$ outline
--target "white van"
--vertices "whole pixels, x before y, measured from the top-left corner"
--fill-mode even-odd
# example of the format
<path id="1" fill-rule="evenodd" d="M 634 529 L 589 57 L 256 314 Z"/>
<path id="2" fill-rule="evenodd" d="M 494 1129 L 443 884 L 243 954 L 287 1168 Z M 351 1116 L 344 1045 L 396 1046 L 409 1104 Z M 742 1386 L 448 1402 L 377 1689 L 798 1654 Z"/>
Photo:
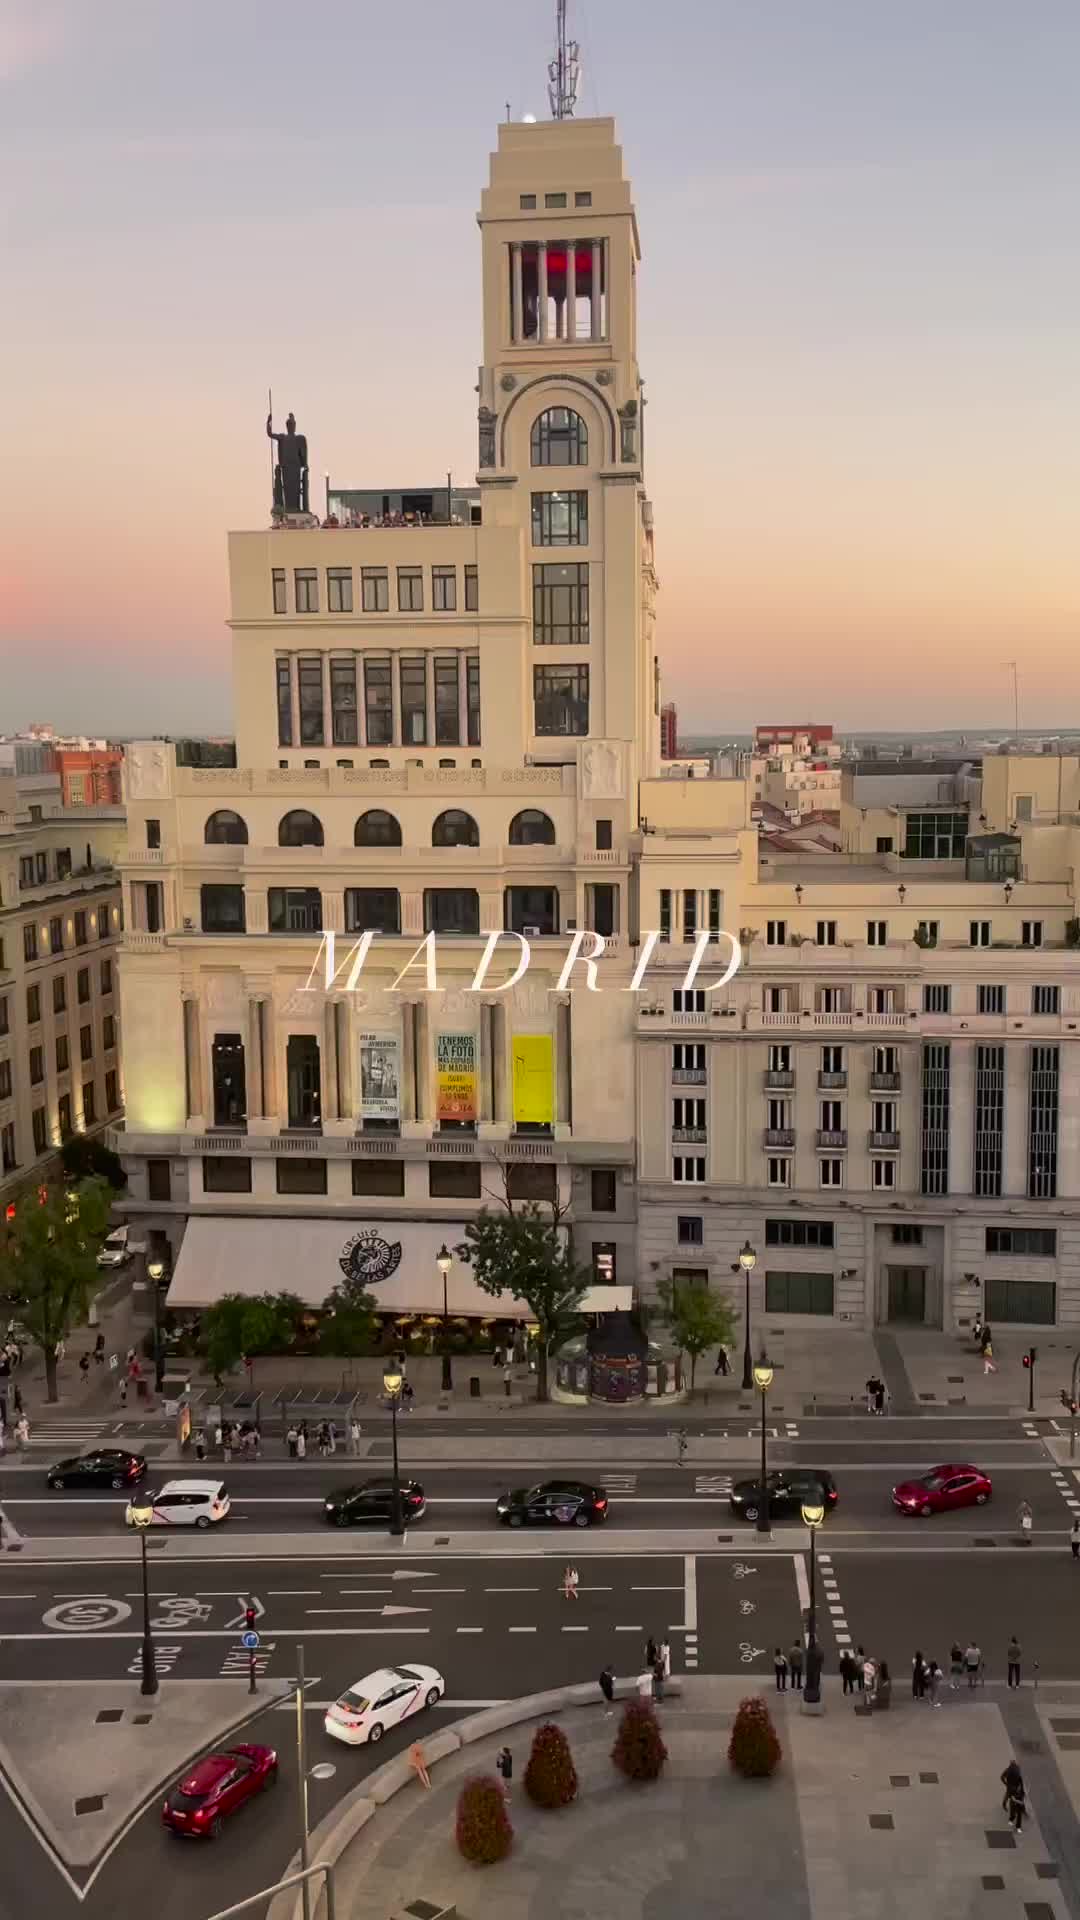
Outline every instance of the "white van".
<path id="1" fill-rule="evenodd" d="M 129 1227 L 125 1225 L 110 1232 L 102 1244 L 97 1257 L 98 1268 L 118 1268 L 126 1264 L 132 1257 L 128 1242 L 129 1236 Z"/>

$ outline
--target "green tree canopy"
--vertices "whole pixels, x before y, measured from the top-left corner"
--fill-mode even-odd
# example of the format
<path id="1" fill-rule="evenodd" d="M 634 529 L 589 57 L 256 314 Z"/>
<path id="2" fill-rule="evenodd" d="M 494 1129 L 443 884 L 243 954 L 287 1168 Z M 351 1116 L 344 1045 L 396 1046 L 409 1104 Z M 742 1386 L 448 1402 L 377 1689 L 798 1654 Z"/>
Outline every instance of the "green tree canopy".
<path id="1" fill-rule="evenodd" d="M 478 1287 L 495 1298 L 504 1294 L 525 1300 L 538 1326 L 537 1399 L 548 1400 L 548 1359 L 579 1322 L 581 1300 L 591 1281 L 590 1272 L 575 1262 L 567 1235 L 560 1230 L 558 1210 L 553 1208 L 545 1215 L 535 1203 L 514 1208 L 508 1203 L 505 1211 L 483 1210 L 465 1226 L 466 1240 L 455 1248 L 457 1257 L 472 1267 Z"/>
<path id="2" fill-rule="evenodd" d="M 355 1281 L 344 1280 L 331 1291 L 324 1303 L 319 1331 L 319 1346 L 324 1353 L 340 1357 L 349 1357 L 365 1352 L 370 1346 L 379 1322 L 378 1306 L 375 1297 Z"/>
<path id="3" fill-rule="evenodd" d="M 287 1292 L 248 1296 L 235 1293 L 226 1294 L 206 1311 L 203 1322 L 207 1361 L 211 1371 L 218 1382 L 245 1358 L 286 1351 L 292 1346 L 304 1307 L 299 1298 Z"/>
<path id="4" fill-rule="evenodd" d="M 692 1391 L 694 1386 L 697 1360 L 709 1347 L 731 1344 L 734 1336 L 734 1311 L 729 1296 L 712 1292 L 707 1288 L 683 1284 L 677 1287 L 671 1279 L 659 1283 L 663 1318 L 670 1328 L 673 1340 L 680 1350 L 690 1355 Z"/>
<path id="5" fill-rule="evenodd" d="M 47 1400 L 57 1400 L 57 1345 L 85 1321 L 100 1278 L 95 1259 L 108 1223 L 113 1194 L 105 1179 L 90 1178 L 73 1185 L 63 1183 L 26 1190 L 16 1203 L 14 1219 L 6 1224 L 0 1244 L 0 1290 L 17 1301 L 17 1313 L 45 1360 Z"/>
<path id="6" fill-rule="evenodd" d="M 69 1182 L 97 1176 L 105 1179 L 114 1190 L 119 1191 L 127 1186 L 127 1175 L 118 1156 L 100 1137 L 73 1133 L 61 1146 L 61 1160 Z"/>

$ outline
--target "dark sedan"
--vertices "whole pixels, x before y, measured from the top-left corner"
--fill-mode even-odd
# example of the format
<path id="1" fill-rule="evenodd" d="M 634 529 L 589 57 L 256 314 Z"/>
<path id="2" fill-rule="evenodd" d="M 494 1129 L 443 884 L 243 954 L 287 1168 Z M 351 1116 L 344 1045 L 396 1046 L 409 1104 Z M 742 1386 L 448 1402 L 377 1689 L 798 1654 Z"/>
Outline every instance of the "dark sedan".
<path id="1" fill-rule="evenodd" d="M 347 1487 L 336 1489 L 325 1497 L 323 1505 L 324 1518 L 327 1523 L 343 1527 L 352 1525 L 373 1524 L 389 1528 L 392 1519 L 393 1499 L 392 1481 L 386 1479 L 373 1479 Z M 403 1518 L 407 1523 L 420 1519 L 427 1508 L 423 1486 L 416 1481 L 408 1480 L 401 1483 L 400 1491 Z"/>
<path id="2" fill-rule="evenodd" d="M 48 1487 L 58 1490 L 70 1487 L 108 1487 L 118 1491 L 135 1487 L 146 1476 L 147 1464 L 144 1456 L 120 1449 L 94 1449 L 82 1455 L 68 1458 L 53 1464 L 47 1470 Z"/>
<path id="3" fill-rule="evenodd" d="M 839 1495 L 833 1477 L 827 1470 L 789 1467 L 766 1474 L 769 1518 L 799 1518 L 803 1504 L 823 1504 L 827 1515 L 834 1509 Z M 739 1517 L 755 1523 L 761 1510 L 761 1483 L 759 1478 L 734 1482 L 730 1497 L 731 1510 Z"/>
<path id="4" fill-rule="evenodd" d="M 211 1754 L 198 1761 L 193 1768 L 166 1797 L 162 1809 L 163 1824 L 172 1832 L 184 1837 L 216 1839 L 221 1835 L 225 1820 L 236 1812 L 254 1796 L 273 1787 L 277 1783 L 278 1761 L 276 1750 L 262 1745 L 242 1744 L 229 1750 Z"/>
<path id="5" fill-rule="evenodd" d="M 608 1498 L 605 1489 L 571 1481 L 554 1480 L 528 1488 L 512 1489 L 498 1497 L 495 1513 L 500 1522 L 516 1528 L 526 1524 L 572 1524 L 582 1528 L 605 1521 L 608 1513 Z"/>

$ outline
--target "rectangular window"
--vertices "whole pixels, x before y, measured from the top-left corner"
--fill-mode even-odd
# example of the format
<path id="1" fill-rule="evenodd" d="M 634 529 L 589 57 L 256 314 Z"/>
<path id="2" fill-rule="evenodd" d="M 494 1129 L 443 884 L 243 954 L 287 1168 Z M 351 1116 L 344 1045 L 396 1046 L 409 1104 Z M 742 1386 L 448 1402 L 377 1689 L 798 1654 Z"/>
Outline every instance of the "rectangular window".
<path id="1" fill-rule="evenodd" d="M 147 1163 L 147 1185 L 148 1197 L 151 1201 L 162 1202 L 171 1202 L 171 1164 L 167 1158 L 148 1158 Z"/>
<path id="2" fill-rule="evenodd" d="M 457 611 L 457 581 L 456 568 L 452 566 L 432 566 L 432 606 L 434 611 Z"/>
<path id="3" fill-rule="evenodd" d="M 481 1168 L 478 1162 L 466 1159 L 459 1160 L 449 1159 L 445 1161 L 433 1160 L 429 1163 L 429 1198 L 481 1199 Z"/>
<path id="4" fill-rule="evenodd" d="M 672 922 L 672 907 L 673 895 L 671 889 L 661 889 L 659 895 L 659 931 L 661 944 L 670 942 Z"/>
<path id="5" fill-rule="evenodd" d="M 28 961 L 35 960 L 38 956 L 38 934 L 36 922 L 24 923 L 23 931 L 24 959 Z"/>
<path id="6" fill-rule="evenodd" d="M 925 1195 L 944 1195 L 948 1193 L 949 1167 L 950 1072 L 950 1045 L 946 1043 L 927 1043 L 922 1049 L 920 1190 Z"/>
<path id="7" fill-rule="evenodd" d="M 587 563 L 556 564 L 544 563 L 533 566 L 533 641 L 535 645 L 562 645 L 587 644 L 589 640 L 589 569 Z"/>
<path id="8" fill-rule="evenodd" d="M 815 995 L 815 1008 L 817 1012 L 828 1014 L 847 1014 L 851 1012 L 851 988 L 846 986 L 824 986 L 817 989 Z M 793 1010 L 792 1004 L 786 999 L 776 1010 Z M 785 995 L 790 991 L 786 987 L 772 990 Z M 870 989 L 871 995 L 880 990 Z M 880 1006 L 873 1009 L 881 1012 Z"/>
<path id="9" fill-rule="evenodd" d="M 66 1009 L 66 981 L 63 975 L 57 975 L 53 977 L 52 988 L 52 1001 L 54 1013 L 63 1013 Z"/>
<path id="10" fill-rule="evenodd" d="M 887 922 L 883 920 L 873 920 L 867 922 L 867 945 L 881 947 L 887 945 Z"/>
<path id="11" fill-rule="evenodd" d="M 427 677 L 426 656 L 403 656 L 399 659 L 399 679 L 402 745 L 427 745 Z"/>
<path id="12" fill-rule="evenodd" d="M 479 896 L 476 890 L 464 888 L 425 889 L 424 898 L 425 933 L 473 935 L 479 933 Z"/>
<path id="13" fill-rule="evenodd" d="M 614 1285 L 616 1281 L 616 1270 L 617 1252 L 615 1243 L 605 1242 L 592 1242 L 592 1266 L 594 1282 L 601 1285 Z M 520 1171 L 538 1172 L 543 1171 L 554 1176 L 555 1168 L 521 1168 Z"/>
<path id="14" fill-rule="evenodd" d="M 287 613 L 286 569 L 282 568 L 272 568 L 272 597 L 273 611 L 275 615 L 283 615 Z"/>
<path id="15" fill-rule="evenodd" d="M 396 1159 L 371 1156 L 364 1156 L 353 1159 L 351 1169 L 353 1194 L 397 1198 L 404 1197 L 404 1164 Z"/>
<path id="16" fill-rule="evenodd" d="M 534 666 L 534 726 L 537 736 L 586 736 L 589 729 L 589 669 L 586 665 Z"/>
<path id="17" fill-rule="evenodd" d="M 70 1063 L 69 1048 L 69 1042 L 67 1034 L 58 1034 L 55 1041 L 55 1051 L 56 1069 L 58 1074 L 68 1072 Z"/>
<path id="18" fill-rule="evenodd" d="M 829 1099 L 821 1101 L 819 1125 L 822 1132 L 839 1132 L 843 1125 L 843 1110 L 841 1101 Z"/>
<path id="19" fill-rule="evenodd" d="M 1060 987 L 1056 985 L 1035 985 L 1032 989 L 1032 1014 L 1036 1016 L 1060 1015 Z"/>
<path id="20" fill-rule="evenodd" d="M 876 1133 L 894 1134 L 898 1132 L 898 1102 L 889 1099 L 883 1100 L 872 1101 L 872 1130 Z"/>
<path id="21" fill-rule="evenodd" d="M 63 951 L 63 922 L 61 916 L 52 916 L 49 921 L 49 931 L 48 940 L 50 954 L 57 954 Z"/>
<path id="22" fill-rule="evenodd" d="M 79 1005 L 89 1004 L 91 996 L 90 970 L 87 966 L 78 970 L 76 978 L 77 994 L 77 1001 Z"/>
<path id="23" fill-rule="evenodd" d="M 465 565 L 464 570 L 464 603 L 465 611 L 477 612 L 479 608 L 478 569 L 476 565 Z"/>
<path id="24" fill-rule="evenodd" d="M 521 193 L 519 196 L 519 208 L 522 210 L 532 210 L 536 208 L 537 200 L 535 193 Z"/>
<path id="25" fill-rule="evenodd" d="M 828 1044 L 821 1047 L 821 1072 L 823 1076 L 831 1076 L 845 1073 L 844 1049 L 842 1045 Z"/>
<path id="26" fill-rule="evenodd" d="M 19 883 L 20 889 L 28 889 L 34 885 L 34 864 L 32 855 L 21 856 L 19 862 Z"/>
<path id="27" fill-rule="evenodd" d="M 871 1162 L 872 1186 L 875 1190 L 895 1190 L 896 1182 L 897 1161 L 891 1159 L 881 1159 L 873 1158 Z"/>
<path id="28" fill-rule="evenodd" d="M 699 1130 L 704 1131 L 706 1123 L 706 1103 L 704 1098 L 679 1096 L 673 1100 L 672 1124 L 674 1129 Z"/>
<path id="29" fill-rule="evenodd" d="M 559 932 L 559 897 L 557 888 L 533 887 L 509 887 L 504 890 L 504 926 L 509 931 L 524 934 L 555 935 Z M 604 929 L 598 926 L 593 930 L 602 933 Z"/>
<path id="30" fill-rule="evenodd" d="M 989 947 L 991 943 L 991 922 L 987 920 L 972 920 L 969 924 L 969 944 L 973 947 Z"/>
<path id="31" fill-rule="evenodd" d="M 358 742 L 356 659 L 351 657 L 330 657 L 330 677 L 333 744 L 355 746 Z"/>
<path id="32" fill-rule="evenodd" d="M 951 1004 L 951 989 L 949 985 L 936 983 L 924 985 L 923 992 L 923 1012 L 932 1014 L 945 1015 L 950 1014 Z"/>
<path id="33" fill-rule="evenodd" d="M 2 1059 L 0 1063 L 0 1100 L 10 1099 L 12 1094 L 12 1071 L 10 1059 Z"/>
<path id="34" fill-rule="evenodd" d="M 86 1128 L 94 1123 L 96 1119 L 96 1098 L 95 1087 L 92 1081 L 83 1083 L 82 1092 L 83 1123 Z"/>
<path id="35" fill-rule="evenodd" d="M 312 568 L 295 568 L 294 573 L 294 600 L 296 614 L 312 614 L 319 612 L 318 577 L 317 570 Z"/>
<path id="36" fill-rule="evenodd" d="M 521 1162 L 510 1164 L 507 1169 L 506 1182 L 506 1195 L 509 1200 L 551 1206 L 555 1203 L 557 1196 L 555 1165 L 540 1163 Z"/>
<path id="37" fill-rule="evenodd" d="M 939 922 L 935 920 L 922 920 L 917 923 L 917 936 L 919 943 L 926 947 L 937 946 L 939 933 Z"/>
<path id="38" fill-rule="evenodd" d="M 83 1062 L 90 1060 L 93 1056 L 93 1031 L 90 1023 L 80 1027 L 80 1056 Z"/>
<path id="39" fill-rule="evenodd" d="M 279 1194 L 316 1196 L 327 1194 L 327 1160 L 321 1156 L 309 1155 L 300 1155 L 293 1157 L 278 1158 L 276 1162 L 276 1189 Z"/>
<path id="40" fill-rule="evenodd" d="M 46 1109 L 42 1107 L 33 1109 L 32 1118 L 32 1136 L 35 1155 L 42 1155 L 47 1151 L 49 1146 Z"/>
<path id="41" fill-rule="evenodd" d="M 146 848 L 153 850 L 160 849 L 162 843 L 161 838 L 161 825 L 159 820 L 148 818 L 145 823 L 146 837 Z"/>
<path id="42" fill-rule="evenodd" d="M 770 946 L 782 946 L 786 944 L 787 923 L 783 920 L 768 920 L 766 934 L 766 944 Z"/>
<path id="43" fill-rule="evenodd" d="M 673 989 L 673 1013 L 704 1013 L 706 1009 L 706 990 L 702 988 Z"/>
<path id="44" fill-rule="evenodd" d="M 778 1097 L 767 1100 L 767 1128 L 770 1134 L 790 1130 L 792 1125 L 791 1112 L 791 1102 L 785 1098 Z M 771 1144 L 784 1144 L 778 1141 Z"/>
<path id="45" fill-rule="evenodd" d="M 832 1274 L 791 1271 L 767 1270 L 765 1276 L 765 1309 L 766 1313 L 832 1315 L 834 1308 L 834 1280 Z"/>
<path id="46" fill-rule="evenodd" d="M 400 894 L 396 888 L 347 888 L 345 892 L 345 923 L 347 932 L 372 931 L 397 935 L 400 931 Z"/>
<path id="47" fill-rule="evenodd" d="M 228 884 L 206 884 L 201 887 L 201 930 L 206 933 L 231 935 L 242 934 L 246 929 L 245 892 L 243 886 Z"/>
<path id="48" fill-rule="evenodd" d="M 27 1021 L 30 1026 L 39 1023 L 41 1019 L 41 993 L 39 984 L 34 984 L 27 989 Z"/>
<path id="49" fill-rule="evenodd" d="M 833 920 L 820 920 L 817 922 L 816 943 L 820 946 L 835 946 L 837 942 L 837 923 Z"/>
<path id="50" fill-rule="evenodd" d="M 58 849 L 56 853 L 56 879 L 61 880 L 71 875 L 72 868 L 72 857 L 70 849 Z"/>
<path id="51" fill-rule="evenodd" d="M 823 1188 L 840 1188 L 843 1184 L 843 1174 L 844 1162 L 838 1158 L 823 1158 L 818 1162 L 819 1172 L 819 1185 Z"/>
<path id="52" fill-rule="evenodd" d="M 119 1098 L 118 1075 L 116 1069 L 110 1069 L 105 1074 L 106 1108 L 109 1113 L 115 1112 L 118 1108 L 120 1103 Z"/>
<path id="53" fill-rule="evenodd" d="M 784 1044 L 770 1044 L 768 1051 L 768 1069 L 769 1073 L 791 1074 L 793 1079 L 792 1056 L 791 1046 Z"/>
<path id="54" fill-rule="evenodd" d="M 974 1192 L 978 1197 L 1000 1197 L 1002 1192 L 1003 1160 L 1005 1057 L 1004 1046 L 976 1046 L 975 1079 Z"/>
<path id="55" fill-rule="evenodd" d="M 0 1171 L 7 1173 L 14 1171 L 17 1166 L 16 1147 L 14 1125 L 9 1123 L 4 1125 L 0 1131 Z"/>
<path id="56" fill-rule="evenodd" d="M 697 933 L 697 920 L 698 898 L 695 890 L 684 890 L 682 896 L 682 939 L 684 943 L 693 943 Z"/>
<path id="57" fill-rule="evenodd" d="M 787 1246 L 812 1247 L 827 1250 L 835 1249 L 835 1230 L 833 1221 L 808 1221 L 781 1219 L 765 1219 L 765 1242 L 767 1246 Z"/>
<path id="58" fill-rule="evenodd" d="M 1021 922 L 1022 945 L 1026 947 L 1041 947 L 1043 943 L 1043 922 L 1033 920 L 1026 920 Z"/>
<path id="59" fill-rule="evenodd" d="M 237 1033 L 216 1033 L 211 1048 L 211 1075 L 213 1106 L 213 1124 L 215 1128 L 243 1129 L 247 1118 L 245 1053 L 241 1035 Z"/>
<path id="60" fill-rule="evenodd" d="M 594 824 L 594 842 L 596 850 L 611 850 L 613 843 L 613 822 L 609 819 L 597 819 Z"/>
<path id="61" fill-rule="evenodd" d="M 565 192 L 546 192 L 544 196 L 544 204 L 546 208 L 565 208 L 567 204 L 567 196 Z"/>
<path id="62" fill-rule="evenodd" d="M 319 1043 L 312 1035 L 289 1035 L 286 1048 L 287 1126 L 295 1130 L 321 1127 L 321 1071 Z"/>
<path id="63" fill-rule="evenodd" d="M 704 1043 L 676 1043 L 672 1049 L 672 1070 L 674 1078 L 692 1079 L 696 1080 L 705 1078 L 706 1064 Z"/>
<path id="64" fill-rule="evenodd" d="M 1057 1188 L 1060 1049 L 1056 1046 L 1033 1046 L 1031 1050 L 1028 1176 L 1028 1197 L 1041 1199 L 1056 1198 Z"/>
<path id="65" fill-rule="evenodd" d="M 73 1131 L 72 1122 L 71 1096 L 67 1093 L 59 1094 L 58 1103 L 58 1129 L 61 1142 L 70 1137 Z"/>
<path id="66" fill-rule="evenodd" d="M 46 884 L 48 877 L 48 858 L 46 853 L 40 852 L 35 855 L 35 883 L 39 885 Z"/>
<path id="67" fill-rule="evenodd" d="M 306 656 L 299 659 L 297 668 L 299 693 L 300 721 L 300 745 L 325 745 L 323 701 L 323 665 L 321 656 Z"/>
<path id="68" fill-rule="evenodd" d="M 106 960 L 101 963 L 100 974 L 100 989 L 102 996 L 112 995 L 113 987 L 112 960 Z"/>
<path id="69" fill-rule="evenodd" d="M 617 1205 L 617 1175 L 614 1169 L 597 1168 L 591 1171 L 591 1211 L 596 1212 L 615 1212 Z"/>
<path id="70" fill-rule="evenodd" d="M 721 912 L 722 894 L 719 889 L 709 889 L 707 902 L 708 922 L 708 929 L 710 940 L 718 940 L 721 930 Z"/>
<path id="71" fill-rule="evenodd" d="M 964 857 L 968 828 L 968 816 L 966 812 L 913 812 L 905 815 L 905 838 L 903 850 L 903 857 L 924 860 L 951 858 L 960 859 Z"/>
<path id="72" fill-rule="evenodd" d="M 466 678 L 468 746 L 477 746 L 481 744 L 480 662 L 477 656 L 469 656 L 466 662 Z"/>
<path id="73" fill-rule="evenodd" d="M 792 1162 L 789 1157 L 768 1157 L 767 1164 L 767 1182 L 770 1187 L 779 1187 L 788 1188 L 791 1184 Z"/>
<path id="74" fill-rule="evenodd" d="M 1047 1282 L 1002 1280 L 987 1278 L 984 1285 L 984 1309 L 988 1322 L 993 1315 L 993 1324 L 1014 1323 L 1054 1326 L 1056 1322 L 1056 1284 Z"/>
<path id="75" fill-rule="evenodd" d="M 74 914 L 74 935 L 76 948 L 87 945 L 87 916 L 85 911 L 81 910 Z"/>
<path id="76" fill-rule="evenodd" d="M 699 1216 L 677 1216 L 677 1240 L 680 1245 L 703 1245 L 704 1241 L 703 1218 Z"/>
<path id="77" fill-rule="evenodd" d="M 32 1085 L 40 1085 L 44 1079 L 44 1050 L 39 1044 L 29 1050 L 29 1077 Z"/>
<path id="78" fill-rule="evenodd" d="M 391 745 L 393 737 L 393 723 L 391 673 L 391 663 L 389 658 L 364 657 L 364 672 L 366 727 L 366 741 L 369 746 Z"/>
<path id="79" fill-rule="evenodd" d="M 1057 1234 L 1055 1229 L 1032 1227 L 987 1227 L 985 1231 L 985 1252 L 989 1255 L 1003 1255 L 1019 1257 L 1057 1258 Z"/>
<path id="80" fill-rule="evenodd" d="M 436 656 L 434 663 L 435 737 L 437 745 L 460 745 L 459 671 L 457 654 L 450 656 Z"/>
<path id="81" fill-rule="evenodd" d="M 1004 1015 L 1006 1008 L 1006 990 L 1004 985 L 995 985 L 979 984 L 977 988 L 977 1013 L 981 1015 Z"/>
<path id="82" fill-rule="evenodd" d="M 332 567 L 327 569 L 328 612 L 333 613 L 353 613 L 353 584 L 352 569 L 347 567 Z"/>
<path id="83" fill-rule="evenodd" d="M 209 1193 L 250 1193 L 252 1189 L 252 1162 L 247 1156 L 223 1154 L 202 1157 L 203 1189 Z"/>
<path id="84" fill-rule="evenodd" d="M 378 613 L 387 612 L 389 608 L 388 570 L 384 568 L 372 568 L 364 567 L 361 572 L 362 611 L 366 613 Z"/>
<path id="85" fill-rule="evenodd" d="M 672 1178 L 675 1183 L 704 1184 L 706 1177 L 706 1165 L 704 1156 L 675 1156 L 672 1163 Z"/>
<path id="86" fill-rule="evenodd" d="M 293 746 L 290 660 L 279 658 L 276 662 L 276 674 L 278 721 L 278 745 Z"/>
<path id="87" fill-rule="evenodd" d="M 408 612 L 422 612 L 424 607 L 423 592 L 423 570 L 418 567 L 397 567 L 398 610 Z"/>
<path id="88" fill-rule="evenodd" d="M 269 888 L 268 893 L 268 919 L 270 932 L 305 933 L 322 931 L 322 897 L 319 888 Z"/>
<path id="89" fill-rule="evenodd" d="M 588 492 L 583 490 L 561 492 L 533 492 L 531 497 L 532 515 L 532 545 L 542 547 L 587 545 L 589 540 L 588 517 Z"/>
<path id="90" fill-rule="evenodd" d="M 919 1246 L 923 1245 L 923 1226 L 907 1223 L 893 1224 L 891 1231 L 891 1240 L 893 1245 Z"/>

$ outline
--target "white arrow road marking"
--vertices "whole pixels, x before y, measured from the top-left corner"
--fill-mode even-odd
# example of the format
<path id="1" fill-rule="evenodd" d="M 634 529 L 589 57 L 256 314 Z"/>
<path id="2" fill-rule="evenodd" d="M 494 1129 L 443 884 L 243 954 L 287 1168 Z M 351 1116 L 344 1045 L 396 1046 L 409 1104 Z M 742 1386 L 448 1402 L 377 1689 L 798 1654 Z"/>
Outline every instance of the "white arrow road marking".
<path id="1" fill-rule="evenodd" d="M 419 1607 L 388 1604 L 378 1608 L 347 1609 L 343 1608 L 322 1608 L 305 1610 L 306 1614 L 311 1616 L 322 1615 L 335 1615 L 378 1614 L 384 1617 L 391 1616 L 431 1612 L 431 1609 Z"/>

